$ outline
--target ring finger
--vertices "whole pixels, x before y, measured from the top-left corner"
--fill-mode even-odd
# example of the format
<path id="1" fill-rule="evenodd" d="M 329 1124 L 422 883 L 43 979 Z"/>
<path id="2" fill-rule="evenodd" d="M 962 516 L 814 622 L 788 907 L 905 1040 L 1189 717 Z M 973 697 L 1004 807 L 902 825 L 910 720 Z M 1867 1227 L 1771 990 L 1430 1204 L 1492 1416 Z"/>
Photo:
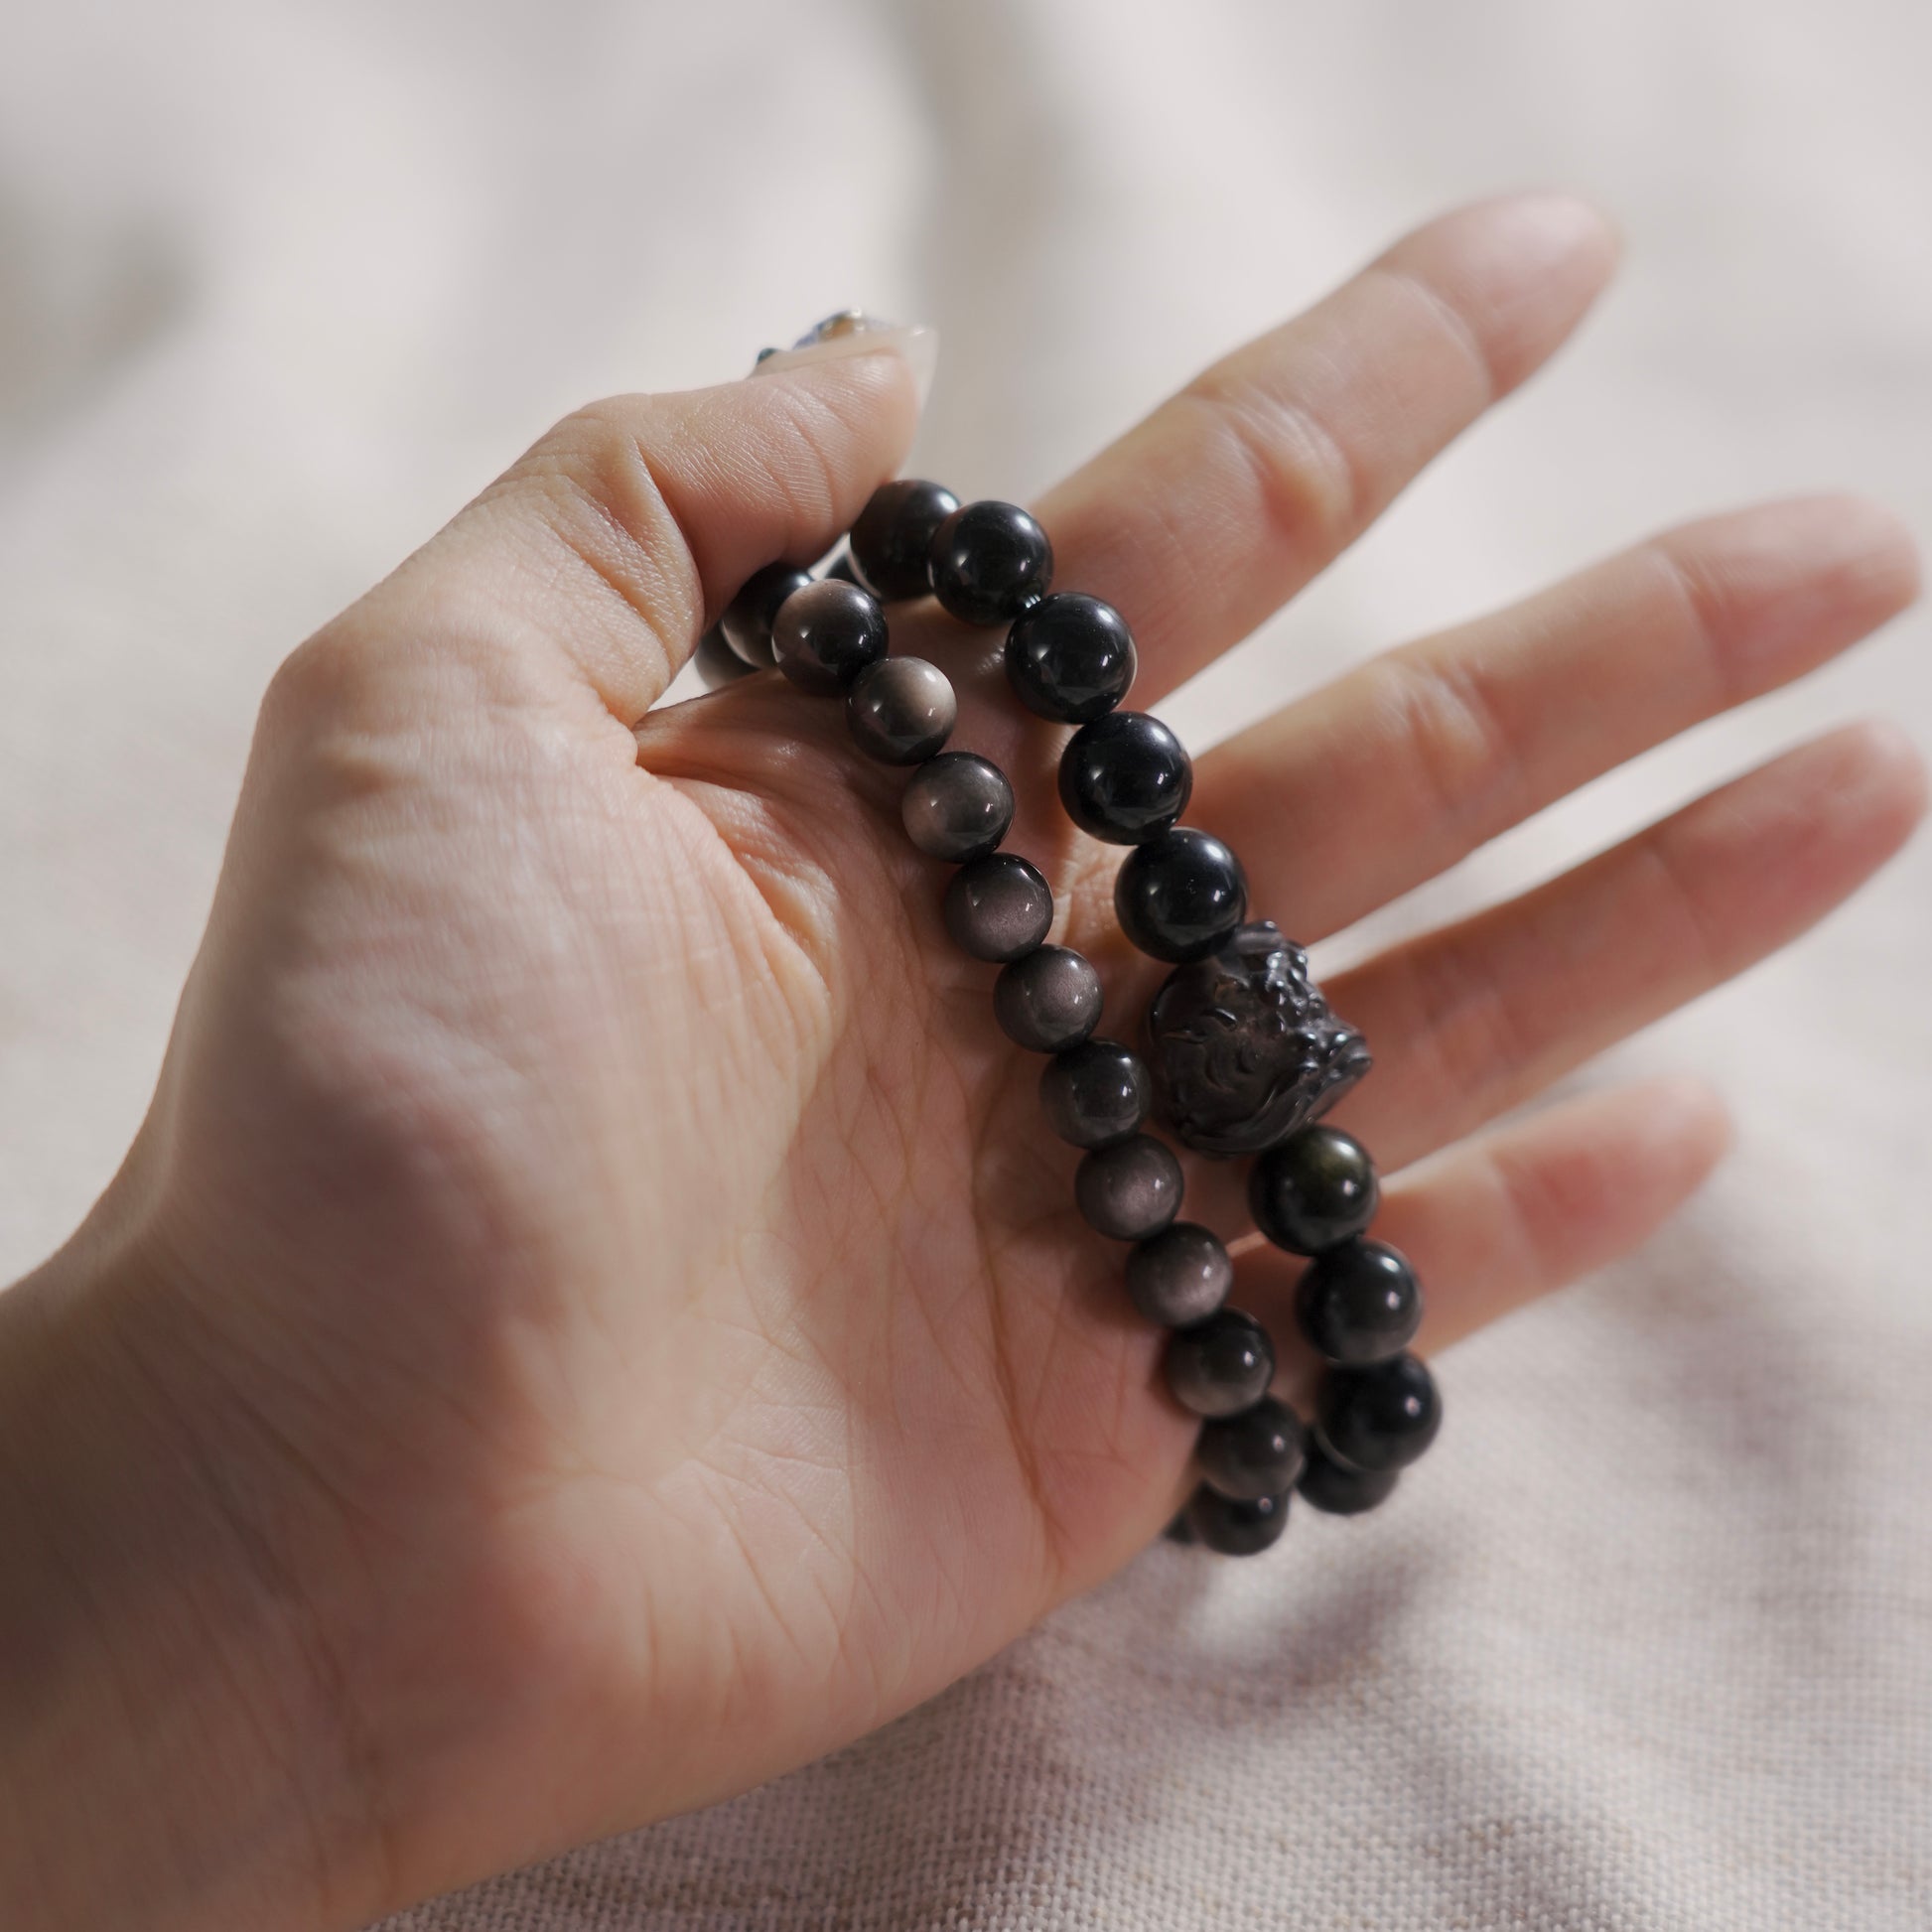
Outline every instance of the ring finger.
<path id="1" fill-rule="evenodd" d="M 1379 1068 L 1336 1108 L 1333 1118 L 1366 1144 L 1390 1174 L 1527 1100 L 1605 1047 L 1735 975 L 1792 939 L 1846 897 L 1903 843 L 1925 808 L 1925 770 L 1909 742 L 1888 725 L 1852 725 L 1783 755 L 1532 892 L 1380 954 L 1326 988 L 1336 1010 L 1373 1041 Z M 1188 1179 L 1189 1208 L 1218 1226 L 1246 1224 L 1243 1175 L 1225 1163 L 1199 1162 Z"/>

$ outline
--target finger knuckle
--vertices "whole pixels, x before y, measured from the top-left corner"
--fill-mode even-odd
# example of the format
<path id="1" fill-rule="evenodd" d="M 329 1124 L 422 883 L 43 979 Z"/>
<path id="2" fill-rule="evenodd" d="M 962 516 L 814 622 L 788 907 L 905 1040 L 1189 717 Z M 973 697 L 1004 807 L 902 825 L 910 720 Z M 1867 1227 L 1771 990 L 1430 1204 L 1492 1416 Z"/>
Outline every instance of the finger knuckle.
<path id="1" fill-rule="evenodd" d="M 1432 819 L 1453 832 L 1462 843 L 1474 843 L 1533 808 L 1524 755 L 1503 707 L 1480 666 L 1452 652 L 1393 653 L 1368 671 L 1376 707 L 1390 722 L 1389 737 L 1401 750 L 1400 762 L 1426 790 Z"/>
<path id="2" fill-rule="evenodd" d="M 1368 493 L 1347 447 L 1309 405 L 1292 396 L 1271 394 L 1250 379 L 1230 379 L 1211 371 L 1181 395 L 1207 415 L 1211 432 L 1220 439 L 1231 471 L 1246 478 L 1256 500 L 1259 523 L 1289 548 L 1325 557 L 1340 549 L 1363 524 Z"/>
<path id="3" fill-rule="evenodd" d="M 587 569 L 654 624 L 703 603 L 696 562 L 660 480 L 653 446 L 660 432 L 649 398 L 631 397 L 595 402 L 563 419 L 487 494 L 507 503 L 572 565 Z"/>
<path id="4" fill-rule="evenodd" d="M 1459 937 L 1450 936 L 1409 954 L 1410 994 L 1416 1018 L 1412 1032 L 1424 1044 L 1435 1071 L 1442 1114 L 1457 1122 L 1458 1131 L 1494 1114 L 1540 1057 L 1540 1041 L 1508 996 L 1508 977 L 1496 970 L 1496 963 Z"/>
<path id="5" fill-rule="evenodd" d="M 260 707 L 258 730 L 278 741 L 313 726 L 318 720 L 339 714 L 365 677 L 367 652 L 353 634 L 339 624 L 333 624 L 303 642 L 281 662 L 270 679 Z"/>

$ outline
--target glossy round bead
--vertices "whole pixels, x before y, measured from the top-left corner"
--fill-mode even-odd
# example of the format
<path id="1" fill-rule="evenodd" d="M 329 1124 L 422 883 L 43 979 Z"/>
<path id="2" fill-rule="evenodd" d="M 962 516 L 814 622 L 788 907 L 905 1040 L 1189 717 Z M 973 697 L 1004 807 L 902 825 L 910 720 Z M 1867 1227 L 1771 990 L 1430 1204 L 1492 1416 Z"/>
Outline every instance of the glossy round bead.
<path id="1" fill-rule="evenodd" d="M 1191 793 L 1191 763 L 1183 747 L 1166 724 L 1144 712 L 1112 712 L 1080 727 L 1063 748 L 1058 768 L 1058 790 L 1064 808 L 1078 827 L 1109 843 L 1136 845 L 1169 830 L 1184 809 Z"/>
<path id="2" fill-rule="evenodd" d="M 1222 1308 L 1232 1287 L 1233 1268 L 1225 1247 L 1211 1231 L 1195 1223 L 1175 1222 L 1163 1232 L 1141 1242 L 1129 1256 L 1125 1271 L 1126 1289 L 1135 1308 L 1144 1318 L 1163 1327 L 1183 1328 L 1203 1321 Z"/>
<path id="3" fill-rule="evenodd" d="M 1294 1411 L 1279 1399 L 1269 1395 L 1237 1415 L 1203 1423 L 1196 1442 L 1195 1462 L 1203 1481 L 1225 1496 L 1250 1500 L 1287 1494 L 1301 1476 L 1306 1457 L 1306 1430 Z"/>
<path id="4" fill-rule="evenodd" d="M 1050 543 L 1038 523 L 1018 505 L 990 500 L 967 504 L 948 515 L 935 532 L 927 559 L 930 588 L 946 612 L 968 623 L 987 625 L 1010 621 L 1046 596 L 1053 564 Z"/>
<path id="5" fill-rule="evenodd" d="M 1352 1515 L 1368 1511 L 1387 1499 L 1397 1486 L 1400 1471 L 1393 1469 L 1373 1472 L 1355 1469 L 1330 1457 L 1317 1441 L 1310 1440 L 1306 1462 L 1297 1486 L 1306 1503 L 1327 1514 Z"/>
<path id="6" fill-rule="evenodd" d="M 1031 1051 L 1057 1052 L 1088 1039 L 1099 1022 L 1104 1001 L 1098 973 L 1084 956 L 1067 947 L 1043 945 L 1007 965 L 994 985 L 995 1017 L 1008 1037 Z"/>
<path id="7" fill-rule="evenodd" d="M 874 492 L 849 534 L 850 554 L 861 578 L 882 600 L 893 602 L 926 596 L 929 590 L 928 561 L 934 536 L 941 523 L 959 507 L 959 498 L 938 483 L 907 478 L 884 484 Z"/>
<path id="8" fill-rule="evenodd" d="M 752 668 L 766 668 L 775 662 L 771 628 L 779 609 L 794 592 L 814 582 L 809 573 L 782 561 L 762 567 L 745 582 L 722 616 L 719 626 L 732 650 Z"/>
<path id="9" fill-rule="evenodd" d="M 1261 1553 L 1279 1541 L 1287 1526 L 1290 1498 L 1288 1493 L 1251 1499 L 1232 1499 L 1203 1484 L 1196 1489 L 1187 1506 L 1188 1523 L 1195 1539 L 1216 1554 L 1239 1557 Z"/>
<path id="10" fill-rule="evenodd" d="M 1415 1334 L 1422 1317 L 1422 1297 L 1414 1272 L 1400 1251 L 1379 1242 L 1356 1239 L 1323 1252 L 1311 1263 L 1298 1284 L 1295 1314 L 1301 1331 L 1316 1352 L 1337 1365 L 1362 1366 L 1386 1361 L 1400 1354 Z"/>
<path id="11" fill-rule="evenodd" d="M 1401 1468 L 1417 1459 L 1433 1443 L 1441 1423 L 1441 1402 L 1430 1372 L 1418 1357 L 1406 1353 L 1372 1367 L 1331 1369 L 1323 1379 L 1316 1401 L 1316 1427 L 1323 1447 L 1334 1457 L 1358 1469 L 1380 1472 Z"/>
<path id="12" fill-rule="evenodd" d="M 1140 1135 L 1114 1146 L 1089 1152 L 1080 1163 L 1075 1177 L 1075 1200 L 1085 1220 L 1098 1232 L 1116 1240 L 1139 1241 L 1159 1233 L 1172 1223 L 1179 1208 L 1183 1182 L 1180 1165 L 1172 1151 L 1157 1138 Z"/>
<path id="13" fill-rule="evenodd" d="M 1217 950 L 1243 919 L 1246 906 L 1246 879 L 1239 862 L 1225 843 L 1194 828 L 1175 827 L 1130 851 L 1117 876 L 1114 897 L 1116 914 L 1128 939 L 1153 957 L 1176 963 L 1203 957 Z"/>
<path id="14" fill-rule="evenodd" d="M 850 685 L 862 670 L 886 657 L 889 646 L 888 624 L 878 600 L 861 587 L 829 579 L 812 581 L 792 593 L 780 607 L 771 626 L 772 647 L 779 669 L 803 690 L 829 696 Z"/>
<path id="15" fill-rule="evenodd" d="M 1052 1130 L 1074 1146 L 1089 1149 L 1109 1147 L 1129 1139 L 1141 1129 L 1151 1102 L 1151 1080 L 1144 1062 L 1130 1048 L 1115 1040 L 1094 1038 L 1055 1054 L 1042 1069 L 1039 1088 L 1042 1105 Z"/>
<path id="16" fill-rule="evenodd" d="M 1011 825 L 1015 807 L 1014 792 L 1004 773 L 990 760 L 976 754 L 950 751 L 930 759 L 915 770 L 901 798 L 901 819 L 910 842 L 928 856 L 955 863 L 964 863 L 995 851 Z"/>
<path id="17" fill-rule="evenodd" d="M 1014 960 L 1038 946 L 1050 925 L 1053 911 L 1050 891 L 1042 874 L 1016 853 L 996 852 L 963 865 L 949 883 L 943 901 L 943 920 L 956 945 L 976 959 L 996 962 Z"/>
<path id="18" fill-rule="evenodd" d="M 1167 1383 L 1178 1404 L 1200 1417 L 1229 1417 L 1253 1405 L 1266 1393 L 1276 1365 L 1272 1342 L 1261 1322 L 1240 1311 L 1224 1308 L 1209 1317 L 1171 1335 L 1164 1361 Z"/>
<path id="19" fill-rule="evenodd" d="M 752 668 L 732 650 L 721 629 L 715 626 L 703 633 L 695 650 L 693 659 L 700 679 L 708 690 L 715 690 L 750 674 Z"/>
<path id="20" fill-rule="evenodd" d="M 894 764 L 918 764 L 941 750 L 956 721 L 956 698 L 950 682 L 934 664 L 913 657 L 888 657 L 863 669 L 847 691 L 847 717 L 851 734 L 861 750 L 879 761 Z"/>
<path id="21" fill-rule="evenodd" d="M 1080 725 L 1110 713 L 1127 693 L 1136 671 L 1136 652 L 1132 633 L 1120 614 L 1102 601 L 1078 592 L 1048 595 L 1013 622 L 1004 647 L 1004 663 L 1012 687 L 1025 706 L 1041 717 Z"/>
<path id="22" fill-rule="evenodd" d="M 1316 1255 L 1360 1234 L 1371 1223 L 1380 1199 L 1375 1167 L 1361 1143 L 1337 1128 L 1317 1125 L 1304 1128 L 1261 1155 L 1250 1172 L 1249 1202 L 1258 1226 L 1271 1242 L 1293 1253 Z"/>

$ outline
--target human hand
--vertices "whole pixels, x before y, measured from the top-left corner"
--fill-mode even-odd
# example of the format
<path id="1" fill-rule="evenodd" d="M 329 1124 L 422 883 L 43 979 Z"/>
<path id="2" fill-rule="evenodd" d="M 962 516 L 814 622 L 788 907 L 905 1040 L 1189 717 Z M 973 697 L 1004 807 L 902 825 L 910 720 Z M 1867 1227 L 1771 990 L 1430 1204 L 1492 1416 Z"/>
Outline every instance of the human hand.
<path id="1" fill-rule="evenodd" d="M 889 351 L 809 364 L 694 395 L 616 400 L 566 421 L 397 573 L 295 653 L 268 695 L 207 938 L 189 983 L 155 1105 L 124 1170 L 75 1245 L 10 1299 L 13 1448 L 108 1409 L 53 1535 L 64 1571 L 85 1573 L 121 1512 L 174 1513 L 166 1548 L 114 1560 L 122 1602 L 193 1603 L 209 1632 L 157 1658 L 125 1627 L 118 1675 L 153 1699 L 127 1794 L 172 1785 L 166 1844 L 40 1856 L 46 1924 L 83 1923 L 106 1864 L 171 1860 L 185 1876 L 153 1923 L 345 1924 L 566 1845 L 718 1799 L 858 1735 L 934 1692 L 1148 1544 L 1182 1493 L 1194 1426 L 1159 1389 L 1159 1336 L 1123 1306 L 1119 1251 L 1084 1228 L 1034 1091 L 1039 1067 L 993 1027 L 989 969 L 959 958 L 938 924 L 942 870 L 909 851 L 897 825 L 902 778 L 853 752 L 839 710 L 768 674 L 661 712 L 648 709 L 737 585 L 762 562 L 821 554 L 905 452 L 915 408 L 907 369 Z M 1918 760 L 1893 733 L 1863 725 L 1803 747 L 1521 898 L 1375 956 L 1325 989 L 1374 1045 L 1379 1068 L 1338 1112 L 1393 1175 L 1377 1230 L 1413 1256 L 1429 1291 L 1428 1352 L 1635 1246 L 1700 1182 L 1725 1141 L 1721 1107 L 1683 1082 L 1590 1094 L 1498 1130 L 1483 1125 L 1616 1039 L 1792 939 L 1896 849 L 1923 807 Z M 1852 500 L 1776 504 L 1673 530 L 1506 612 L 1381 657 L 1202 758 L 1189 816 L 1243 855 L 1256 913 L 1319 940 L 1641 749 L 1829 659 L 1915 594 L 1912 550 L 1889 516 Z M 1464 209 L 1419 231 L 1322 305 L 1215 367 L 1038 504 L 1065 586 L 1107 598 L 1135 627 L 1143 709 L 1238 640 L 1353 539 L 1429 457 L 1558 345 L 1610 271 L 1612 243 L 1578 204 L 1535 197 Z M 1051 793 L 1059 731 L 1020 713 L 989 634 L 917 610 L 894 611 L 894 648 L 938 660 L 961 691 L 957 745 L 1000 762 L 1022 798 L 1010 844 L 1047 872 L 1063 937 L 1100 965 L 1116 1035 L 1166 971 L 1119 941 L 1108 896 L 1118 853 L 1073 834 Z M 1189 1162 L 1187 1213 L 1232 1236 L 1248 1223 L 1231 1170 Z M 1236 1304 L 1279 1315 L 1298 1265 L 1268 1250 L 1242 1257 Z M 0 1615 L 37 1623 L 17 1565 Z"/>

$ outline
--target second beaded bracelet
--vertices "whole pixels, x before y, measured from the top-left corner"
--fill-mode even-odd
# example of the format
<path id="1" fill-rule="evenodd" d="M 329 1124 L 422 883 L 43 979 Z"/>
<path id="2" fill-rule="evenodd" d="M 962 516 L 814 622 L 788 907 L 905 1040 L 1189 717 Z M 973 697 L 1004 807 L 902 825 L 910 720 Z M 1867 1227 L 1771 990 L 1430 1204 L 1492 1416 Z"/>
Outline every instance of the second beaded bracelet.
<path id="1" fill-rule="evenodd" d="M 1080 1214 L 1102 1236 L 1129 1244 L 1123 1286 L 1139 1313 L 1170 1330 L 1163 1370 L 1173 1399 L 1201 1420 L 1194 1452 L 1198 1484 L 1171 1533 L 1228 1555 L 1255 1554 L 1280 1538 L 1294 1493 L 1318 1510 L 1353 1515 L 1382 1503 L 1440 1429 L 1441 1401 L 1428 1367 L 1407 1348 L 1422 1321 L 1423 1292 L 1405 1256 L 1367 1236 L 1380 1200 L 1375 1167 L 1358 1140 L 1318 1119 L 1372 1064 L 1364 1039 L 1334 1016 L 1309 974 L 1307 953 L 1269 920 L 1249 920 L 1245 871 L 1221 840 L 1179 822 L 1191 795 L 1191 763 L 1177 737 L 1153 715 L 1120 709 L 1137 671 L 1134 638 L 1122 615 L 1093 596 L 1051 590 L 1052 547 L 1036 520 L 1016 504 L 960 501 L 936 483 L 902 479 L 875 491 L 824 577 L 779 562 L 755 573 L 699 647 L 699 672 L 713 685 L 772 664 L 806 692 L 842 698 L 854 744 L 878 761 L 912 767 L 900 806 L 906 836 L 921 853 L 955 866 L 941 907 L 948 934 L 969 956 L 1002 967 L 991 990 L 996 1022 L 1018 1046 L 1046 1056 L 1038 1091 L 1052 1130 L 1083 1152 L 1073 1187 Z M 990 759 L 946 748 L 958 714 L 951 682 L 929 661 L 891 654 L 886 604 L 930 596 L 965 623 L 1007 626 L 1003 658 L 1012 691 L 1035 715 L 1074 727 L 1059 757 L 1058 793 L 1071 820 L 1090 836 L 1126 848 L 1113 897 L 1127 939 L 1173 969 L 1148 1006 L 1142 1051 L 1098 1033 L 1104 1003 L 1098 972 L 1077 950 L 1046 943 L 1054 906 L 1044 875 L 1003 845 L 1016 809 L 1011 783 Z M 1277 1357 L 1264 1324 L 1227 1303 L 1234 1272 L 1226 1247 L 1207 1227 L 1180 1219 L 1184 1174 L 1175 1151 L 1144 1129 L 1155 1115 L 1184 1148 L 1211 1158 L 1254 1157 L 1246 1192 L 1260 1233 L 1308 1262 L 1294 1296 L 1297 1330 L 1324 1364 L 1309 1423 L 1270 1391 Z M 806 342 L 866 326 L 848 315 L 821 325 Z"/>

